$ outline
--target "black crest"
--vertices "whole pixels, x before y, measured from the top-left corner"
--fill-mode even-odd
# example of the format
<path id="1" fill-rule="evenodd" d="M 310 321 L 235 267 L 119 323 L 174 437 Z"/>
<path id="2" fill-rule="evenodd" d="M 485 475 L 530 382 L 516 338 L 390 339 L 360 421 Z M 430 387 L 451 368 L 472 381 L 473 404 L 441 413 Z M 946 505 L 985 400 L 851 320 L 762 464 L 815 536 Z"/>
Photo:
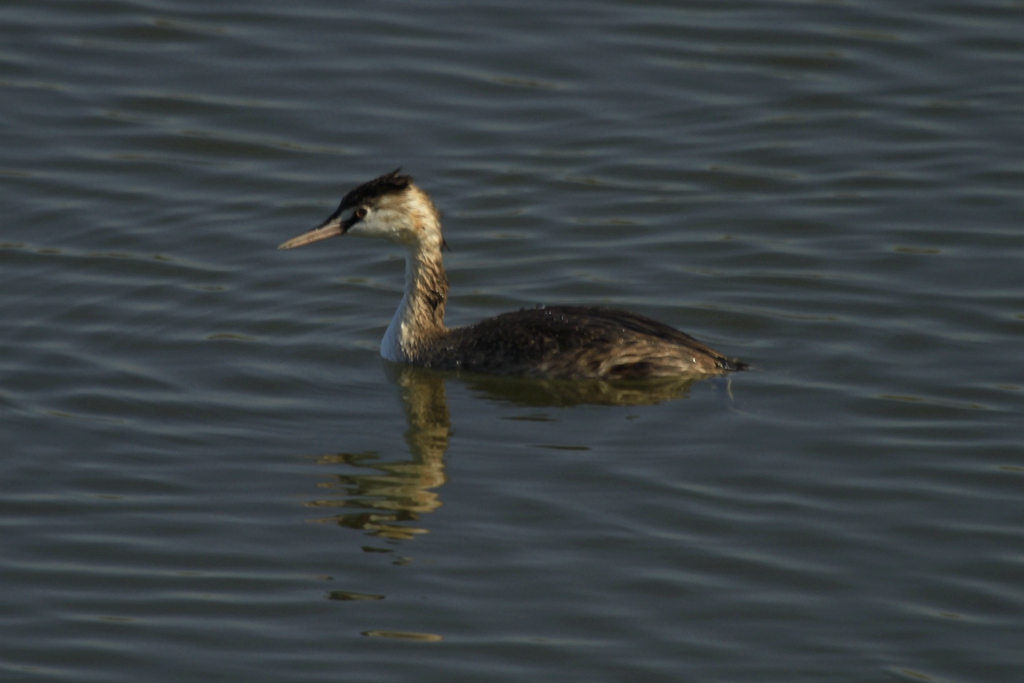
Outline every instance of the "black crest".
<path id="1" fill-rule="evenodd" d="M 353 189 L 345 195 L 339 206 L 339 210 L 347 209 L 384 195 L 403 192 L 413 181 L 411 176 L 401 174 L 401 169 L 400 168 L 380 176 Z"/>

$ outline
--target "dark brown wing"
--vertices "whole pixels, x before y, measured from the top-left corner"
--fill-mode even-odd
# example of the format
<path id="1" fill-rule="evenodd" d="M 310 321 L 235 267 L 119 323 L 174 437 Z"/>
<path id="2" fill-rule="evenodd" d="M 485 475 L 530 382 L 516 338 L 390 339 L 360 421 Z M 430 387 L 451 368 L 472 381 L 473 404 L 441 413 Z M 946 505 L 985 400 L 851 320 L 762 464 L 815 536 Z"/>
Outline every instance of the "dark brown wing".
<path id="1" fill-rule="evenodd" d="M 623 310 L 603 307 L 558 306 L 526 309 L 497 316 L 466 327 L 452 329 L 443 343 L 432 349 L 422 364 L 437 368 L 494 374 L 554 377 L 604 377 L 637 378 L 695 373 L 714 373 L 746 368 L 679 330 L 649 318 Z"/>

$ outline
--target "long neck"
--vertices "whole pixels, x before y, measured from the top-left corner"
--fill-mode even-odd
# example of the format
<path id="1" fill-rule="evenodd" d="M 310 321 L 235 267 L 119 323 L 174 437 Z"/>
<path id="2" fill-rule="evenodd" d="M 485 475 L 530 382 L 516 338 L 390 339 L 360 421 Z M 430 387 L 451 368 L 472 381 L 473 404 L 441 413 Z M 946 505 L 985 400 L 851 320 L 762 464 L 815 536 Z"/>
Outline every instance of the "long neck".
<path id="1" fill-rule="evenodd" d="M 380 352 L 384 358 L 397 362 L 416 362 L 431 344 L 447 332 L 444 322 L 445 308 L 448 292 L 448 283 L 442 260 L 440 232 L 438 238 L 420 240 L 407 245 L 406 261 L 405 292 L 401 302 L 382 340 Z"/>

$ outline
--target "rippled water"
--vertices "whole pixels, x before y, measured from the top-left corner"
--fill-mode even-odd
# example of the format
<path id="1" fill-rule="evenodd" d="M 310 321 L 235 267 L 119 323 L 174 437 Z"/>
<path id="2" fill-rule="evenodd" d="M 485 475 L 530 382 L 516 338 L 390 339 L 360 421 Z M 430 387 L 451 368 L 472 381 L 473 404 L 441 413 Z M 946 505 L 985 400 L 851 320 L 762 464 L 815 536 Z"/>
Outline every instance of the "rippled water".
<path id="1" fill-rule="evenodd" d="M 13 2 L 0 6 L 0 274 L 0 403 L 4 449 L 0 465 L 0 679 L 16 681 L 524 681 L 1024 681 L 1024 378 L 1020 352 L 1024 321 L 1024 5 L 1017 2 L 680 3 L 615 1 L 459 3 Z M 657 317 L 755 365 L 729 380 L 627 387 L 446 377 L 383 364 L 375 349 L 402 291 L 401 255 L 387 245 L 340 239 L 288 253 L 273 247 L 325 217 L 349 187 L 401 164 L 432 194 L 445 215 L 453 324 L 537 303 L 617 304 Z"/>

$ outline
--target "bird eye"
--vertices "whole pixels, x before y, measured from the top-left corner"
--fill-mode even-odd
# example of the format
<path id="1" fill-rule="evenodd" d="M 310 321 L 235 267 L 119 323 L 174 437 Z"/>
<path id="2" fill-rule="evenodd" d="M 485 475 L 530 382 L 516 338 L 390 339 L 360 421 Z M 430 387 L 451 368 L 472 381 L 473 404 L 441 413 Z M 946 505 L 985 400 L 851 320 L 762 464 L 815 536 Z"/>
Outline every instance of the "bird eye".
<path id="1" fill-rule="evenodd" d="M 366 208 L 361 206 L 356 209 L 353 213 L 353 217 L 359 220 L 364 219 L 368 213 Z"/>

